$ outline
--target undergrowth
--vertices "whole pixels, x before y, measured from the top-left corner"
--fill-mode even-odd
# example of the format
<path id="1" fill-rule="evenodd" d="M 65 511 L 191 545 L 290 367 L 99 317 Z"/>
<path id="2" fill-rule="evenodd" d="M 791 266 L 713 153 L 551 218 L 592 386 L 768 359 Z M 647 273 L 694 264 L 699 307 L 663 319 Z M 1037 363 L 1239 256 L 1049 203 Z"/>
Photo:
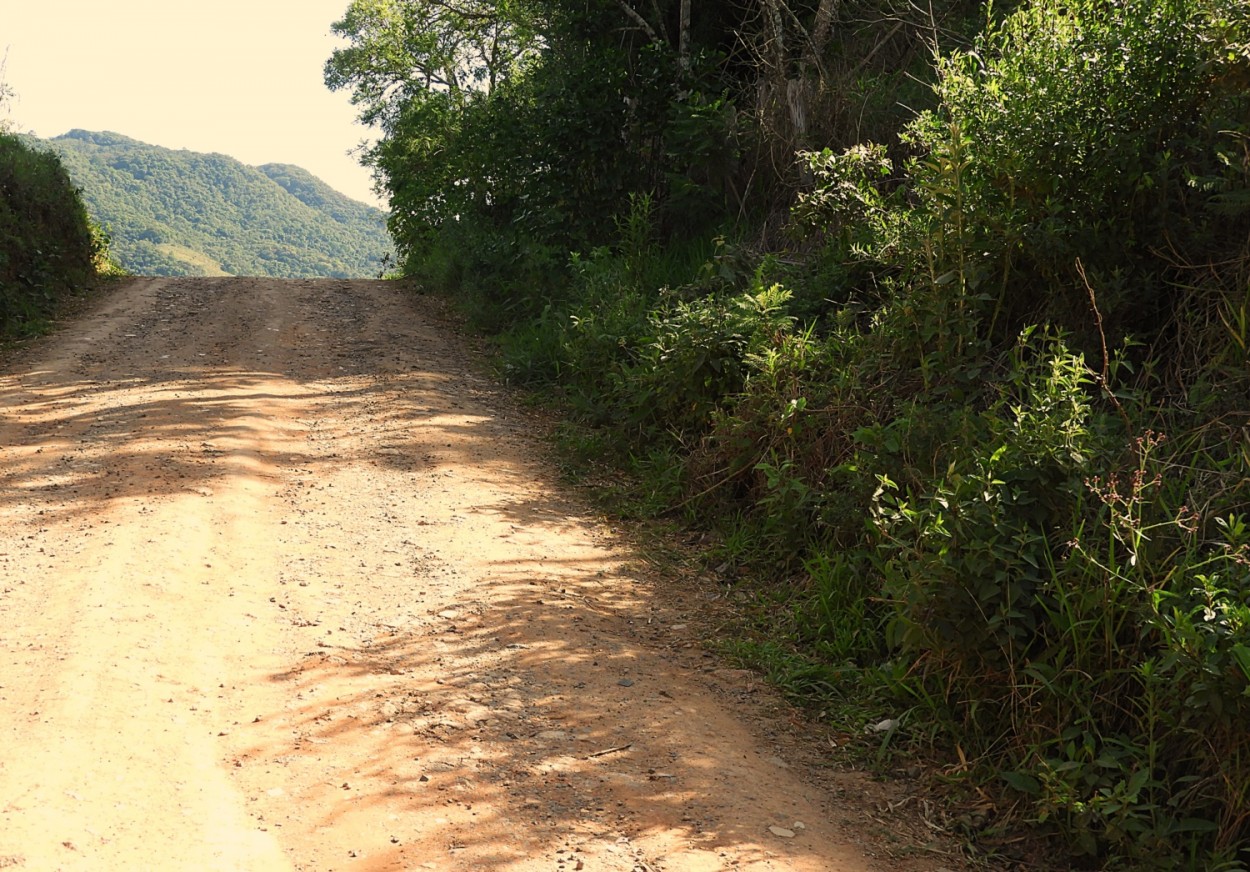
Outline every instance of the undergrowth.
<path id="1" fill-rule="evenodd" d="M 51 154 L 33 150 L 15 136 L 0 131 L 0 335 L 21 336 L 40 332 L 58 308 L 89 285 L 100 269 L 107 271 L 107 236 L 90 221 L 81 200 L 59 160 Z"/>

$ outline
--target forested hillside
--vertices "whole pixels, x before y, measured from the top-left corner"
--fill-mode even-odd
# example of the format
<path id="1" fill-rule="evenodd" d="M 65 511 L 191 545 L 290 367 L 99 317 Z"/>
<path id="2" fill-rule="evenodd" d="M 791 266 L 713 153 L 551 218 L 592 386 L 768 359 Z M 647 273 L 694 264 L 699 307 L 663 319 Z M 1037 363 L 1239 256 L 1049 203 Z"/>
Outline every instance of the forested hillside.
<path id="1" fill-rule="evenodd" d="M 380 274 L 392 248 L 386 235 L 383 213 L 339 194 L 301 168 L 275 164 L 254 168 L 223 155 L 176 151 L 146 144 L 117 134 L 76 130 L 43 143 L 61 157 L 94 218 L 108 230 L 116 259 L 132 273 L 158 275 L 256 275 L 282 277 L 371 277 Z"/>
<path id="2" fill-rule="evenodd" d="M 436 4 L 355 0 L 335 28 L 348 42 L 326 64 L 327 85 L 346 90 L 383 137 L 368 156 L 391 198 L 390 225 L 406 274 L 457 299 L 478 325 L 498 335 L 505 374 L 557 399 L 576 421 L 567 446 L 574 457 L 619 464 L 639 481 L 617 508 L 703 528 L 724 583 L 749 586 L 760 622 L 724 646 L 855 735 L 866 722 L 889 724 L 874 760 L 905 748 L 928 759 L 949 825 L 975 849 L 1010 857 L 1025 850 L 1024 828 L 1093 868 L 1246 869 L 1250 856 L 1250 323 L 1250 7 L 1241 0 L 1047 0 L 989 4 L 966 0 L 749 0 L 737 3 L 619 0 Z"/>

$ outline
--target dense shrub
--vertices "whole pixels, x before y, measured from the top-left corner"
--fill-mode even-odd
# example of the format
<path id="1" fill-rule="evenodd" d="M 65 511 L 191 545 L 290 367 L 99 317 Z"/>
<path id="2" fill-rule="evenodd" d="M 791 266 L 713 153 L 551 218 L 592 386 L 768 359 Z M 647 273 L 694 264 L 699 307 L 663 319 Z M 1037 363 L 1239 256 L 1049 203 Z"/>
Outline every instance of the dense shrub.
<path id="1" fill-rule="evenodd" d="M 916 731 L 955 745 L 981 774 L 997 773 L 1032 803 L 1033 816 L 1091 855 L 1162 868 L 1234 861 L 1247 840 L 1245 740 L 1227 725 L 1247 716 L 1249 634 L 1244 605 L 1250 593 L 1244 522 L 1250 460 L 1221 416 L 1244 417 L 1247 377 L 1244 332 L 1248 162 L 1235 143 L 1250 135 L 1250 105 L 1241 84 L 1247 71 L 1247 14 L 1240 4 L 1209 2 L 1058 3 L 1038 0 L 989 28 L 974 51 L 951 54 L 939 64 L 938 107 L 911 124 L 906 136 L 916 154 L 895 170 L 879 148 L 813 156 L 816 184 L 801 216 L 831 234 L 833 245 L 888 277 L 886 294 L 866 329 L 872 350 L 844 373 L 889 356 L 893 403 L 864 404 L 850 467 L 875 479 L 872 532 L 852 548 L 873 565 L 889 610 L 883 627 L 897 671 L 886 682 L 910 701 Z M 833 469 L 807 466 L 794 477 L 822 495 L 840 486 Z M 1064 326 L 1072 335 L 1029 329 L 1013 348 L 1004 337 L 1033 318 Z"/>
<path id="2" fill-rule="evenodd" d="M 94 274 L 94 263 L 100 248 L 78 194 L 58 159 L 47 153 L 30 149 L 14 135 L 0 133 L 0 333 L 19 333 L 30 330 L 48 317 L 63 300 L 81 290 Z"/>
<path id="3" fill-rule="evenodd" d="M 986 319 L 997 340 L 1031 322 L 1050 320 L 1091 338 L 1087 281 L 1093 282 L 1108 331 L 1150 331 L 1176 311 L 1175 263 L 1224 256 L 1250 228 L 1250 194 L 1243 140 L 1250 125 L 1248 26 L 1245 5 L 1227 0 L 1128 0 L 1123 2 L 1035 0 L 985 30 L 973 50 L 953 52 L 939 60 L 936 108 L 922 113 L 903 133 L 915 156 L 901 163 L 903 182 L 883 198 L 878 179 L 893 175 L 880 147 L 857 146 L 843 155 L 813 155 L 816 188 L 804 198 L 809 223 L 826 207 L 831 224 L 853 235 L 860 251 L 886 264 L 946 285 Z"/>

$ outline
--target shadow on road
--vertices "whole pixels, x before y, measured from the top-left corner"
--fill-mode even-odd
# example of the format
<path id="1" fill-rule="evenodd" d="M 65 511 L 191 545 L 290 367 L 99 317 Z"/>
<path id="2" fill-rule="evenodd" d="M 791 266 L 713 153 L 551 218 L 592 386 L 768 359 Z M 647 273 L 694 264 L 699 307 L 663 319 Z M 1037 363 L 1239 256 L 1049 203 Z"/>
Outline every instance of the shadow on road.
<path id="1" fill-rule="evenodd" d="M 0 377 L 0 519 L 33 530 L 88 521 L 120 503 L 166 504 L 207 491 L 223 497 L 245 485 L 321 514 L 302 528 L 309 549 L 334 525 L 354 530 L 341 551 L 368 550 L 365 508 L 338 503 L 334 492 L 286 496 L 305 482 L 329 482 L 346 470 L 365 471 L 377 511 L 398 488 L 455 489 L 456 476 L 489 460 L 494 471 L 483 496 L 457 504 L 429 523 L 480 531 L 481 547 L 466 533 L 439 556 L 395 570 L 412 587 L 444 592 L 420 616 L 391 623 L 362 613 L 353 633 L 327 626 L 299 657 L 235 681 L 280 689 L 280 702 L 230 737 L 237 769 L 284 769 L 301 792 L 268 802 L 267 821 L 304 807 L 323 810 L 308 840 L 393 826 L 397 834 L 351 868 L 409 869 L 414 832 L 479 870 L 502 870 L 565 845 L 597 844 L 620 862 L 607 868 L 648 869 L 647 851 L 694 852 L 705 869 L 770 862 L 768 827 L 814 813 L 785 773 L 785 763 L 725 711 L 701 679 L 707 662 L 680 631 L 678 620 L 619 569 L 620 557 L 597 545 L 575 508 L 534 486 L 533 434 L 451 348 L 342 283 L 294 283 L 290 297 L 258 293 L 243 280 L 158 284 L 146 309 L 19 360 L 13 373 Z M 378 568 L 343 552 L 331 567 L 338 602 L 378 582 Z M 822 869 L 828 846 L 799 834 L 785 854 Z M 432 538 L 421 528 L 394 530 L 390 541 L 414 548 Z M 441 589 L 432 573 L 451 570 L 468 575 Z"/>

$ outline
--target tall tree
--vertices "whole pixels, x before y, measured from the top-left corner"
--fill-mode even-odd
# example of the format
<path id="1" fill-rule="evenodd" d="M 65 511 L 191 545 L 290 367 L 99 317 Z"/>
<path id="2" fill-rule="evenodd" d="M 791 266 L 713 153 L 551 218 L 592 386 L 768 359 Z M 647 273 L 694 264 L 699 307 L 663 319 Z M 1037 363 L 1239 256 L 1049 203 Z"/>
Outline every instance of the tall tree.
<path id="1" fill-rule="evenodd" d="M 536 55 L 539 43 L 534 19 L 521 4 L 502 0 L 353 0 L 343 18 L 332 26 L 333 31 L 351 44 L 335 51 L 325 65 L 325 81 L 332 90 L 351 88 L 353 103 L 360 107 L 360 118 L 366 124 L 393 124 L 408 102 L 447 97 L 453 105 L 462 105 L 474 91 L 491 92 L 504 78 L 520 69 Z"/>

